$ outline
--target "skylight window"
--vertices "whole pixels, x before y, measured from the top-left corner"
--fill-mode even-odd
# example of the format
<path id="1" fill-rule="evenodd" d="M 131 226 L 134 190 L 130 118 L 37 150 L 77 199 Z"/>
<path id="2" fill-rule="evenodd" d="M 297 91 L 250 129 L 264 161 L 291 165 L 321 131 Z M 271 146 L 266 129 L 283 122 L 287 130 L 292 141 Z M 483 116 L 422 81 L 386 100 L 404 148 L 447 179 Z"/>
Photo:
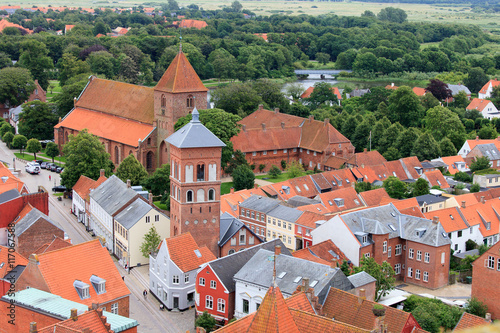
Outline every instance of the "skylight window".
<path id="1" fill-rule="evenodd" d="M 305 190 L 309 190 L 307 185 L 306 184 L 302 185 L 304 186 Z"/>
<path id="2" fill-rule="evenodd" d="M 332 206 L 333 204 L 331 200 L 328 200 L 329 205 Z"/>
<path id="3" fill-rule="evenodd" d="M 454 220 L 453 214 L 452 216 L 451 214 L 449 215 L 451 220 Z"/>
<path id="4" fill-rule="evenodd" d="M 202 256 L 199 250 L 197 249 L 193 251 L 195 252 L 195 253 L 198 258 L 202 258 L 200 257 Z"/>
<path id="5" fill-rule="evenodd" d="M 299 283 L 302 278 L 303 277 L 299 276 L 295 278 L 293 282 L 295 283 Z"/>
<path id="6" fill-rule="evenodd" d="M 394 217 L 396 217 L 396 214 L 393 212 L 391 212 L 391 215 Z"/>
<path id="7" fill-rule="evenodd" d="M 281 279 L 288 273 L 286 272 L 281 272 L 277 277 Z"/>
<path id="8" fill-rule="evenodd" d="M 301 189 L 297 186 L 295 186 L 295 187 L 297 191 L 297 192 L 301 192 Z"/>
<path id="9" fill-rule="evenodd" d="M 443 238 L 447 238 L 447 234 L 444 232 L 442 232 L 442 234 Z"/>
<path id="10" fill-rule="evenodd" d="M 396 229 L 392 224 L 388 224 L 388 226 L 392 231 L 396 231 Z"/>
<path id="11" fill-rule="evenodd" d="M 356 205 L 360 205 L 359 201 L 356 199 L 354 199 L 354 202 Z"/>
<path id="12" fill-rule="evenodd" d="M 317 284 L 318 282 L 319 281 L 315 280 L 311 282 L 313 283 L 310 284 L 310 287 L 314 288 Z"/>
<path id="13" fill-rule="evenodd" d="M 345 182 L 349 184 L 350 183 L 349 179 L 346 178 L 345 180 L 347 181 Z"/>

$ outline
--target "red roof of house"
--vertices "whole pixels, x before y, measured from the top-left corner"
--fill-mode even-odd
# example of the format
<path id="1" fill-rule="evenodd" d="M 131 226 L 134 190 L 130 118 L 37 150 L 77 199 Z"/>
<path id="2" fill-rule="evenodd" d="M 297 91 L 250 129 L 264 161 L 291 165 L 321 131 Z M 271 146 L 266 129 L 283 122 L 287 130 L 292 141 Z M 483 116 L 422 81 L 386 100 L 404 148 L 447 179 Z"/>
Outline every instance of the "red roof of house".
<path id="1" fill-rule="evenodd" d="M 416 156 L 410 156 L 412 157 L 408 157 L 400 159 L 401 163 L 403 163 L 413 179 L 418 179 L 420 176 L 416 170 L 415 168 L 417 167 L 422 169 L 422 166 L 420 162 Z"/>
<path id="2" fill-rule="evenodd" d="M 340 169 L 347 161 L 347 159 L 345 158 L 340 157 L 336 156 L 329 156 L 327 160 L 324 163 L 325 166 L 335 169 Z"/>
<path id="3" fill-rule="evenodd" d="M 71 246 L 73 245 L 69 242 L 59 237 L 57 237 L 51 242 L 47 243 L 41 246 L 41 247 L 34 251 L 35 254 L 41 254 L 47 252 L 53 251 L 67 247 Z"/>
<path id="4" fill-rule="evenodd" d="M 299 97 L 303 99 L 308 98 L 309 98 L 312 93 L 314 90 L 314 86 L 310 86 L 312 87 L 307 88 L 305 92 Z M 338 88 L 339 87 L 331 87 L 332 92 L 335 94 L 338 100 L 342 100 L 342 96 Z"/>
<path id="5" fill-rule="evenodd" d="M 434 186 L 439 186 L 443 189 L 449 188 L 450 187 L 446 180 L 442 174 L 440 170 L 436 170 L 432 171 L 429 171 L 424 173 L 424 174 L 428 181 L 431 187 Z"/>
<path id="6" fill-rule="evenodd" d="M 21 265 L 25 266 L 28 264 L 28 260 L 16 251 L 12 252 L 9 252 L 9 248 L 4 246 L 0 245 L 0 278 L 2 278 L 17 265 Z"/>
<path id="7" fill-rule="evenodd" d="M 233 193 L 230 193 L 222 195 L 220 200 L 221 204 L 221 208 L 220 209 L 221 213 L 227 212 L 228 213 L 235 217 L 238 217 L 239 208 L 239 204 L 249 198 L 250 196 L 255 195 L 267 196 L 263 190 L 260 187 L 256 189 L 248 189 L 237 191 Z"/>
<path id="8" fill-rule="evenodd" d="M 417 87 L 413 87 L 412 89 L 414 93 L 418 96 L 424 96 L 426 94 L 426 90 L 425 88 Z"/>
<path id="9" fill-rule="evenodd" d="M 396 86 L 392 83 L 391 85 L 387 85 L 385 88 L 387 89 L 396 90 L 400 87 Z"/>
<path id="10" fill-rule="evenodd" d="M 385 199 L 391 199 L 384 188 L 379 188 L 377 189 L 363 192 L 359 193 L 359 195 L 363 200 L 366 204 L 368 206 L 373 206 L 380 205 L 382 200 Z"/>
<path id="11" fill-rule="evenodd" d="M 366 151 L 354 154 L 347 162 L 348 163 L 358 167 L 367 166 L 381 165 L 388 161 L 377 151 L 375 150 L 371 151 Z"/>
<path id="12" fill-rule="evenodd" d="M 2 19 L 1 21 L 0 19 L 0 32 L 1 32 L 7 27 L 12 27 L 24 30 L 25 31 L 30 34 L 32 33 L 32 31 L 17 24 L 10 22 L 6 19 Z"/>
<path id="13" fill-rule="evenodd" d="M 289 184 L 294 188 L 296 193 L 301 196 L 308 197 L 310 198 L 316 196 L 318 193 L 318 191 L 312 180 L 309 176 L 304 176 L 300 177 L 294 178 L 288 180 Z"/>
<path id="14" fill-rule="evenodd" d="M 386 167 L 389 174 L 391 174 L 387 176 L 394 176 L 400 179 L 401 180 L 408 179 L 408 177 L 400 161 L 398 160 L 394 160 L 396 161 L 389 161 L 384 163 L 385 168 Z"/>
<path id="15" fill-rule="evenodd" d="M 285 302 L 288 307 L 294 309 L 315 314 L 315 312 L 305 292 L 296 292 L 291 296 L 285 299 Z"/>
<path id="16" fill-rule="evenodd" d="M 150 125 L 136 121 L 100 112 L 91 111 L 81 108 L 76 108 L 65 117 L 63 121 L 56 125 L 54 128 L 64 127 L 79 131 L 86 129 L 91 133 L 99 137 L 134 147 L 138 147 L 138 141 L 143 140 L 153 131 L 154 127 Z"/>
<path id="17" fill-rule="evenodd" d="M 268 34 L 266 33 L 253 33 L 253 35 L 260 37 L 266 41 L 267 43 L 268 39 Z"/>
<path id="18" fill-rule="evenodd" d="M 452 208 L 447 208 L 430 212 L 424 214 L 426 218 L 432 220 L 436 217 L 438 217 L 439 221 L 447 233 L 462 230 L 469 228 L 460 211 L 457 207 L 450 207 Z"/>
<path id="19" fill-rule="evenodd" d="M 336 262 L 341 263 L 345 260 L 347 261 L 349 260 L 345 254 L 330 240 L 327 240 L 322 242 L 294 252 L 291 254 L 295 257 L 328 265 L 332 265 L 332 263 Z M 331 252 L 335 253 L 336 256 L 332 255 Z"/>
<path id="20" fill-rule="evenodd" d="M 83 332 L 102 333 L 106 333 L 113 332 L 106 325 L 105 317 L 102 316 L 102 311 L 92 310 L 79 315 L 78 315 L 76 319 L 70 318 L 66 320 L 60 322 L 53 325 L 48 326 L 38 330 L 37 332 L 42 333 L 55 333 L 59 332 L 62 333 Z"/>
<path id="21" fill-rule="evenodd" d="M 338 190 L 327 192 L 319 194 L 319 198 L 328 211 L 328 213 L 336 213 L 358 208 L 365 207 L 361 200 L 358 197 L 356 190 L 352 187 L 346 187 Z M 339 206 L 334 199 L 343 199 L 343 205 Z"/>
<path id="22" fill-rule="evenodd" d="M 466 108 L 466 110 L 477 110 L 482 112 L 488 105 L 488 104 L 493 103 L 489 100 L 477 98 L 474 98 Z"/>
<path id="23" fill-rule="evenodd" d="M 457 202 L 461 207 L 464 200 L 466 207 L 472 205 L 478 203 L 479 201 L 475 195 L 475 193 L 465 193 L 467 194 L 458 195 L 454 197 Z M 483 193 L 485 192 L 481 192 L 479 193 Z"/>
<path id="24" fill-rule="evenodd" d="M 28 191 L 24 183 L 18 178 L 12 174 L 10 170 L 1 163 L 0 164 L 0 194 L 15 189 L 21 194 L 28 193 Z"/>
<path id="25" fill-rule="evenodd" d="M 97 34 L 95 37 L 97 38 L 103 37 L 107 36 L 101 33 Z"/>
<path id="26" fill-rule="evenodd" d="M 196 20 L 184 19 L 177 24 L 181 28 L 192 28 L 201 29 L 207 27 L 207 22 L 199 20 Z"/>
<path id="27" fill-rule="evenodd" d="M 486 319 L 466 312 L 463 312 L 463 313 L 459 321 L 453 330 L 454 331 L 459 331 L 474 327 L 487 325 L 490 324 Z"/>
<path id="28" fill-rule="evenodd" d="M 100 185 L 105 181 L 107 180 L 107 177 L 103 176 L 98 178 L 98 180 L 96 181 L 83 175 L 81 175 L 76 184 L 72 188 L 82 199 L 86 200 L 92 190 L 96 188 Z"/>
<path id="29" fill-rule="evenodd" d="M 194 92 L 205 92 L 209 90 L 204 85 L 183 52 L 181 50 L 173 60 L 162 77 L 158 82 L 154 89 L 156 90 L 173 93 Z"/>
<path id="30" fill-rule="evenodd" d="M 448 171 L 453 175 L 459 171 L 455 165 L 455 163 L 460 162 L 466 163 L 462 156 L 458 155 L 455 156 L 453 156 L 441 157 L 441 158 L 443 162 L 444 163 L 448 165 Z"/>
<path id="31" fill-rule="evenodd" d="M 493 79 L 489 81 L 480 89 L 479 93 L 486 94 L 488 88 L 491 83 L 492 87 L 492 88 L 496 87 L 500 85 L 500 81 L 496 80 L 497 79 Z"/>
<path id="32" fill-rule="evenodd" d="M 200 248 L 194 239 L 190 232 L 166 239 L 165 240 L 170 259 L 178 266 L 181 271 L 188 272 L 198 268 L 202 264 L 216 259 L 213 253 L 205 246 Z M 199 257 L 195 251 L 199 251 L 200 255 Z"/>
<path id="33" fill-rule="evenodd" d="M 53 251 L 35 255 L 38 260 L 38 268 L 51 293 L 61 296 L 63 298 L 90 306 L 94 303 L 105 303 L 131 294 L 121 277 L 107 249 L 97 239 L 90 241 Z M 106 281 L 106 292 L 97 294 L 94 288 L 89 287 L 90 298 L 81 299 L 73 284 L 77 279 L 91 286 L 90 278 L 93 274 Z"/>
<path id="34" fill-rule="evenodd" d="M 65 25 L 65 32 L 69 32 L 73 27 L 74 29 L 75 25 Z"/>
<path id="35" fill-rule="evenodd" d="M 470 226 L 479 225 L 479 229 L 483 237 L 491 236 L 499 233 L 500 229 L 500 223 L 498 218 L 500 211 L 500 202 L 496 198 L 491 200 L 487 200 L 483 203 L 479 202 L 476 204 L 470 205 L 465 208 L 460 208 L 460 210 Z M 488 222 L 490 224 L 490 228 L 485 227 Z"/>
<path id="36" fill-rule="evenodd" d="M 324 216 L 314 212 L 306 211 L 301 214 L 301 215 L 295 222 L 295 224 L 311 229 L 315 229 L 316 227 L 316 222 L 320 220 L 324 220 Z"/>

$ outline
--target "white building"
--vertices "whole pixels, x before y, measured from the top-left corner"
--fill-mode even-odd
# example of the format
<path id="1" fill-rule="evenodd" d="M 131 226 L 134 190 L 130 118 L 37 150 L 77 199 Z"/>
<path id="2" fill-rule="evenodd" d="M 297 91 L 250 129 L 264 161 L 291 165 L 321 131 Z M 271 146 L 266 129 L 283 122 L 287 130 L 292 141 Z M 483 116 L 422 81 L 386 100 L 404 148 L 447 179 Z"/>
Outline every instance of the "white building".
<path id="1" fill-rule="evenodd" d="M 79 179 L 72 189 L 72 212 L 77 218 L 78 222 L 83 223 L 88 231 L 89 225 L 89 210 L 90 202 L 89 195 L 91 191 L 108 179 L 104 175 L 104 170 L 101 170 L 99 179 L 96 181 L 83 175 Z"/>

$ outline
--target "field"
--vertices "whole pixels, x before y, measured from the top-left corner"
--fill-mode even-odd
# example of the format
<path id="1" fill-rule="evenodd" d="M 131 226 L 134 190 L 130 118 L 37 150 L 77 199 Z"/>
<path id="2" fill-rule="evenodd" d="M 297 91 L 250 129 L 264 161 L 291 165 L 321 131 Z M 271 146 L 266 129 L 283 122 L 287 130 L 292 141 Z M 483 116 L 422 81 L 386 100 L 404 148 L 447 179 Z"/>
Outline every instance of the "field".
<path id="1" fill-rule="evenodd" d="M 473 13 L 469 7 L 460 5 L 439 5 L 417 4 L 387 3 L 339 2 L 315 1 L 248 1 L 240 0 L 244 8 L 252 11 L 259 15 L 285 14 L 290 15 L 298 15 L 302 14 L 317 15 L 330 13 L 341 16 L 358 16 L 366 10 L 378 13 L 383 7 L 390 6 L 400 8 L 407 12 L 409 21 L 446 22 L 452 23 L 475 24 L 488 29 L 500 29 L 497 25 L 499 15 L 489 14 Z M 48 6 L 49 4 L 55 7 L 60 6 L 89 7 L 93 8 L 104 7 L 131 7 L 139 5 L 158 6 L 167 1 L 135 0 L 99 0 L 95 1 L 85 0 L 76 2 L 69 0 L 56 0 L 49 2 L 43 1 L 16 1 L 17 5 L 29 7 L 33 5 Z M 212 10 L 230 6 L 233 0 L 193 0 L 178 0 L 179 5 L 186 6 L 193 3 L 205 9 Z M 0 3 L 7 5 L 6 1 Z"/>

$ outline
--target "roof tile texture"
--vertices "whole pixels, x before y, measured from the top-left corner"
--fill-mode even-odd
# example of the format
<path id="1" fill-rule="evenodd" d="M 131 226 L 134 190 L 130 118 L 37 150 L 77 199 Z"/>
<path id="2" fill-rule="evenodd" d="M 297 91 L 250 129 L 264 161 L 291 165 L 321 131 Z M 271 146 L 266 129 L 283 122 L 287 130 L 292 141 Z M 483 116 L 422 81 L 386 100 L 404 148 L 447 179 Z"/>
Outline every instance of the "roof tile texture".
<path id="1" fill-rule="evenodd" d="M 191 271 L 197 268 L 202 264 L 216 259 L 213 253 L 205 246 L 200 248 L 192 236 L 189 232 L 181 235 L 169 238 L 165 240 L 170 258 L 183 272 Z M 201 257 L 198 257 L 194 250 L 199 250 Z"/>
<path id="2" fill-rule="evenodd" d="M 161 91 L 174 93 L 191 92 L 204 92 L 208 90 L 203 84 L 183 52 L 179 52 L 173 60 L 164 74 L 154 89 Z M 154 101 L 151 97 L 151 103 Z"/>

